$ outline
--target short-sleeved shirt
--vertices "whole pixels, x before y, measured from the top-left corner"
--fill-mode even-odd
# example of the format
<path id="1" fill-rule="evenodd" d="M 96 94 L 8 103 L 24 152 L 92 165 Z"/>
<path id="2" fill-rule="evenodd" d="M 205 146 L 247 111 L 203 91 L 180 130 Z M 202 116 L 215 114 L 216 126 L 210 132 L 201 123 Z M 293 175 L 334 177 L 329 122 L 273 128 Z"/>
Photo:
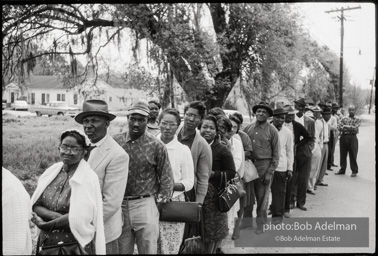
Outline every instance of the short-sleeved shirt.
<path id="1" fill-rule="evenodd" d="M 130 158 L 128 179 L 126 187 L 125 196 L 130 196 L 155 195 L 159 198 L 167 199 L 171 197 L 174 184 L 173 174 L 169 159 L 167 150 L 164 144 L 158 139 L 150 133 L 146 132 L 136 140 L 132 140 L 128 132 L 115 135 L 114 138 L 119 144 L 128 154 Z"/>

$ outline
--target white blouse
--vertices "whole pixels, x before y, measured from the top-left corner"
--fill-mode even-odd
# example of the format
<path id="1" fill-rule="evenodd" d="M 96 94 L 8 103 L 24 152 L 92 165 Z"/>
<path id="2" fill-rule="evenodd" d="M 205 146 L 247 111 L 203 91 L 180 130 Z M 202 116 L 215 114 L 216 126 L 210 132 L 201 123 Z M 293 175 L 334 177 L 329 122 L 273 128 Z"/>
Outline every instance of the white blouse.
<path id="1" fill-rule="evenodd" d="M 166 144 L 165 145 L 167 149 L 169 158 L 171 165 L 173 173 L 175 183 L 181 183 L 185 186 L 185 192 L 191 190 L 194 184 L 194 168 L 192 156 L 189 147 L 185 145 L 180 143 L 177 139 L 177 135 L 175 135 L 172 141 Z M 174 191 L 172 198 L 176 197 L 184 192 L 184 191 Z M 161 140 L 161 133 L 156 137 Z"/>

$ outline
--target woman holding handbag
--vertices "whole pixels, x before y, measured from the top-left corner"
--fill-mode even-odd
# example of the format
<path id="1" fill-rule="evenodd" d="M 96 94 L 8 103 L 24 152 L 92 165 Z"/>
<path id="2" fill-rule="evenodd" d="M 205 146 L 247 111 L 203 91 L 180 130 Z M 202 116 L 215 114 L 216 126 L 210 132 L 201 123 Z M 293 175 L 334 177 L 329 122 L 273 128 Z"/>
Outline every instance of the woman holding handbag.
<path id="1" fill-rule="evenodd" d="M 240 113 L 236 112 L 229 117 L 231 121 L 232 125 L 237 127 L 236 130 L 236 135 L 239 135 L 239 137 L 234 135 L 236 140 L 240 138 L 243 146 L 244 154 L 244 171 L 242 178 L 247 178 L 243 177 L 246 172 L 248 172 L 249 165 L 246 165 L 246 161 L 251 161 L 250 158 L 252 154 L 252 144 L 250 139 L 248 135 L 244 132 L 240 130 L 243 123 L 243 117 Z M 240 234 L 241 222 L 243 218 L 244 214 L 244 209 L 254 204 L 255 200 L 255 196 L 254 189 L 252 181 L 244 182 L 244 188 L 246 192 L 245 196 L 240 198 L 240 208 L 238 212 L 238 218 L 235 222 L 232 238 L 234 240 L 238 239 Z M 252 221 L 249 221 L 249 224 L 252 224 Z M 250 164 L 254 165 L 251 162 Z"/>
<path id="2" fill-rule="evenodd" d="M 41 255 L 60 254 L 105 254 L 105 241 L 103 220 L 102 197 L 98 177 L 83 158 L 87 150 L 86 138 L 82 133 L 76 130 L 66 130 L 60 136 L 59 152 L 62 161 L 55 164 L 48 168 L 39 178 L 37 187 L 31 199 L 33 214 L 32 220 L 38 228 L 39 237 L 37 247 L 37 254 Z"/>
<path id="3" fill-rule="evenodd" d="M 233 157 L 230 150 L 225 145 L 221 143 L 218 134 L 218 127 L 217 120 L 214 116 L 208 115 L 203 120 L 200 129 L 201 136 L 204 137 L 211 147 L 212 151 L 212 157 L 213 161 L 211 174 L 210 174 L 208 191 L 205 198 L 203 206 L 204 226 L 204 236 L 206 251 L 207 254 L 221 253 L 220 247 L 224 238 L 226 238 L 229 232 L 227 220 L 227 212 L 221 212 L 219 208 L 219 193 L 223 187 L 220 187 L 221 182 L 222 172 L 227 174 L 227 181 L 231 180 L 235 176 L 236 172 Z"/>
<path id="4" fill-rule="evenodd" d="M 191 190 L 194 183 L 194 168 L 190 150 L 187 146 L 180 143 L 177 139 L 176 131 L 179 127 L 181 118 L 179 112 L 173 108 L 166 108 L 159 117 L 159 125 L 161 133 L 156 136 L 165 144 L 167 149 L 169 158 L 171 164 L 175 182 L 173 195 L 172 196 L 172 201 L 185 201 L 184 192 Z M 159 221 L 159 236 L 157 250 L 158 254 L 178 254 L 183 238 L 185 223 L 181 222 L 171 222 Z"/>

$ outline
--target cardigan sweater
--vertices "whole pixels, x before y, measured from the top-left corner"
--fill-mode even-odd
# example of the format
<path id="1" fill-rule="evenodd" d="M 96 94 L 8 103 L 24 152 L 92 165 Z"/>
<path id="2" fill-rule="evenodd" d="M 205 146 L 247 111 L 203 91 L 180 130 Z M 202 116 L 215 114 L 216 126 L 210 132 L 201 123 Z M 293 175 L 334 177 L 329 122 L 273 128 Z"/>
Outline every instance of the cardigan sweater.
<path id="1" fill-rule="evenodd" d="M 86 161 L 82 159 L 77 168 L 69 183 L 72 188 L 69 213 L 69 224 L 71 232 L 83 247 L 92 241 L 95 236 L 95 248 L 96 254 L 106 254 L 103 217 L 102 198 L 98 177 L 94 171 L 90 167 Z M 47 169 L 39 178 L 37 187 L 31 199 L 31 207 L 34 205 L 46 188 L 54 179 L 61 170 L 63 166 L 63 162 L 58 162 Z M 39 233 L 40 229 L 37 229 L 37 233 Z"/>
<path id="2" fill-rule="evenodd" d="M 208 187 L 208 181 L 211 173 L 212 167 L 212 151 L 209 145 L 206 140 L 202 137 L 197 129 L 196 130 L 195 137 L 191 148 L 191 152 L 193 160 L 195 177 L 194 178 L 194 186 L 196 197 L 196 202 L 203 203 L 205 197 L 207 193 Z M 179 128 L 176 133 L 177 135 L 183 129 L 182 125 L 181 129 Z"/>
<path id="3" fill-rule="evenodd" d="M 32 246 L 31 233 L 29 225 L 29 221 L 31 216 L 30 205 L 30 197 L 19 179 L 8 170 L 2 167 L 2 225 L 3 255 L 32 255 Z"/>

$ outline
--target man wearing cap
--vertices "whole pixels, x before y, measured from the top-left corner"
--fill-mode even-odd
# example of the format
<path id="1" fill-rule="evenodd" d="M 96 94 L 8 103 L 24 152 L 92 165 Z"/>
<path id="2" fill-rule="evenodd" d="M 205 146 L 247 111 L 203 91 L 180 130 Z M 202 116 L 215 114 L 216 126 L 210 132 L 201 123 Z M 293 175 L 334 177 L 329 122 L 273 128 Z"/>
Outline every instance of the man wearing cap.
<path id="1" fill-rule="evenodd" d="M 334 160 L 334 146 L 335 136 L 339 135 L 338 134 L 338 130 L 337 128 L 338 124 L 337 119 L 333 114 L 332 116 L 332 108 L 329 106 L 327 106 L 327 110 L 330 110 L 329 119 L 328 118 L 328 113 L 327 116 L 328 121 L 327 122 L 329 126 L 330 130 L 329 132 L 330 136 L 329 135 L 328 151 L 327 166 L 327 170 L 334 171 L 331 169 L 333 165 L 334 166 L 333 162 Z"/>
<path id="2" fill-rule="evenodd" d="M 283 126 L 287 112 L 282 108 L 278 108 L 273 111 L 273 125 L 277 128 L 279 136 L 280 144 L 280 153 L 279 162 L 277 167 L 274 173 L 272 185 L 271 184 L 272 200 L 271 207 L 272 213 L 273 223 L 279 223 L 282 221 L 284 212 L 287 181 L 292 178 L 294 158 L 294 145 L 293 134 L 287 127 Z"/>
<path id="3" fill-rule="evenodd" d="M 318 106 L 316 106 L 311 109 L 312 110 L 315 122 L 315 139 L 316 139 L 314 148 L 312 152 L 311 169 L 309 178 L 308 183 L 307 193 L 314 195 L 316 195 L 314 191 L 316 188 L 315 182 L 320 168 L 320 163 L 322 154 L 323 142 L 323 122 L 321 119 L 321 108 Z"/>
<path id="4" fill-rule="evenodd" d="M 289 218 L 290 214 L 289 213 L 291 208 L 294 208 L 295 198 L 296 196 L 297 206 L 298 208 L 304 211 L 308 210 L 304 206 L 306 202 L 306 196 L 308 179 L 310 174 L 311 166 L 311 160 L 315 137 L 311 136 L 304 126 L 298 122 L 294 121 L 296 112 L 291 105 L 285 105 L 283 109 L 287 112 L 284 125 L 291 130 L 294 135 L 294 156 L 293 179 L 288 182 L 286 194 L 285 207 L 285 211 L 284 216 Z M 296 184 L 297 189 L 293 188 Z"/>
<path id="5" fill-rule="evenodd" d="M 347 165 L 347 156 L 349 151 L 349 156 L 352 173 L 351 177 L 356 177 L 358 172 L 357 158 L 358 148 L 358 142 L 357 135 L 359 131 L 359 127 L 361 124 L 361 119 L 355 116 L 355 112 L 356 110 L 355 106 L 351 105 L 348 110 L 350 115 L 347 117 L 343 117 L 340 121 L 338 128 L 341 134 L 340 139 L 340 168 L 339 172 L 335 173 L 337 175 L 341 175 L 345 174 L 346 169 Z"/>
<path id="6" fill-rule="evenodd" d="M 273 178 L 273 174 L 278 165 L 280 152 L 280 148 L 278 132 L 274 126 L 267 122 L 268 118 L 273 115 L 273 111 L 266 102 L 262 102 L 252 108 L 253 111 L 256 115 L 256 122 L 247 126 L 244 130 L 250 138 L 252 143 L 252 156 L 251 158 L 258 172 L 259 178 L 253 181 L 257 204 L 257 219 L 256 217 L 257 228 L 256 233 L 259 234 L 263 233 L 263 225 L 267 220 L 267 210 L 269 191 Z M 253 205 L 245 213 L 245 217 L 252 217 Z"/>
<path id="7" fill-rule="evenodd" d="M 83 125 L 84 131 L 91 143 L 88 153 L 84 158 L 99 177 L 100 186 L 102 191 L 104 223 L 106 244 L 106 254 L 119 254 L 119 249 L 117 240 L 122 232 L 122 227 L 123 221 L 121 204 L 122 206 L 123 194 L 125 190 L 128 176 L 129 156 L 114 140 L 112 137 L 107 134 L 107 130 L 111 121 L 115 119 L 116 116 L 108 112 L 108 106 L 106 102 L 101 100 L 88 100 L 83 103 L 82 112 L 75 117 L 76 122 Z"/>
<path id="8" fill-rule="evenodd" d="M 129 176 L 123 200 L 122 207 L 124 219 L 121 236 L 118 240 L 120 250 L 120 254 L 133 254 L 136 242 L 139 254 L 157 254 L 157 243 L 159 232 L 159 209 L 163 203 L 167 201 L 172 196 L 174 184 L 173 174 L 165 145 L 153 135 L 146 131 L 147 124 L 150 111 L 147 102 L 143 101 L 138 101 L 130 107 L 127 114 L 128 122 L 128 131 L 113 137 L 130 156 Z"/>
<path id="9" fill-rule="evenodd" d="M 327 107 L 324 107 L 321 113 L 323 117 L 319 119 L 323 122 L 323 144 L 322 153 L 319 170 L 317 177 L 316 186 L 328 186 L 328 184 L 324 183 L 323 179 L 326 174 L 328 158 L 329 151 L 328 146 L 330 135 L 331 127 L 328 121 L 330 120 L 331 112 L 331 111 L 330 107 L 326 106 Z"/>

